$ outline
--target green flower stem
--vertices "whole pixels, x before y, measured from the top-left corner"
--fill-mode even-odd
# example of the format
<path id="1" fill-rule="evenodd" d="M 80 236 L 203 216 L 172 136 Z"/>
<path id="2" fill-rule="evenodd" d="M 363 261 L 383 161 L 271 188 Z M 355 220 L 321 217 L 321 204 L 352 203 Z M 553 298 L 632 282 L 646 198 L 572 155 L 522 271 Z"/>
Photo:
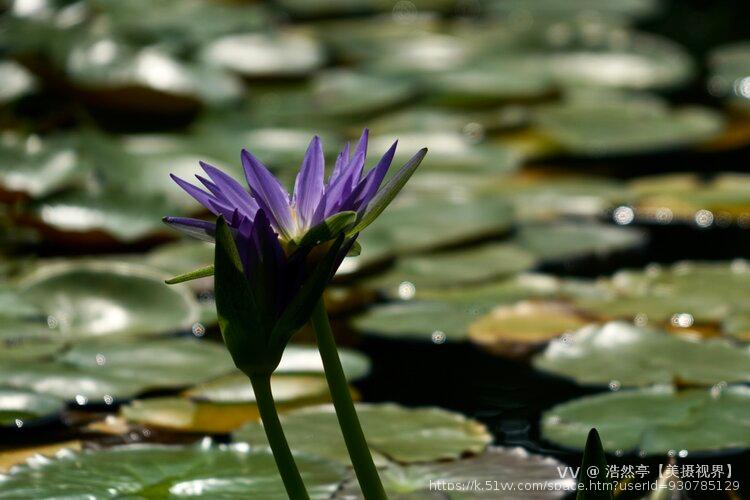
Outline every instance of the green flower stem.
<path id="1" fill-rule="evenodd" d="M 366 500 L 386 500 L 387 498 L 371 455 L 354 406 L 348 384 L 341 363 L 323 300 L 321 299 L 316 306 L 311 317 L 311 323 L 315 333 L 327 380 L 340 427 L 361 489 Z"/>
<path id="2" fill-rule="evenodd" d="M 262 423 L 276 463 L 287 493 L 290 499 L 310 500 L 307 492 L 283 431 L 276 409 L 272 394 L 269 375 L 256 375 L 250 377 Z"/>

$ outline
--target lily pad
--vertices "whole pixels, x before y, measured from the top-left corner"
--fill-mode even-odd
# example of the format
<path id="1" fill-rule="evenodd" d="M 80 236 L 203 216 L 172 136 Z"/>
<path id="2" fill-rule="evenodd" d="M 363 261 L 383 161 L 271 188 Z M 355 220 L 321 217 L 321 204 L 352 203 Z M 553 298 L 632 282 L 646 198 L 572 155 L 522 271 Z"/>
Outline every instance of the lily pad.
<path id="1" fill-rule="evenodd" d="M 406 340 L 425 341 L 439 343 L 465 340 L 468 334 L 470 324 L 499 304 L 511 304 L 521 300 L 539 297 L 548 297 L 560 291 L 560 283 L 553 278 L 542 276 L 522 276 L 489 284 L 451 289 L 420 290 L 406 283 L 398 291 L 399 297 L 404 301 L 387 304 L 376 305 L 353 319 L 353 326 L 359 331 L 368 334 Z M 413 301 L 407 299 L 422 299 Z"/>
<path id="2" fill-rule="evenodd" d="M 357 411 L 368 443 L 378 462 L 382 464 L 386 458 L 401 463 L 409 463 L 458 458 L 465 453 L 480 453 L 493 439 L 483 424 L 454 413 L 436 408 L 407 409 L 393 404 L 358 404 Z M 296 410 L 280 417 L 291 448 L 299 452 L 313 452 L 317 455 L 349 465 L 349 456 L 339 430 L 333 406 L 327 405 Z M 245 441 L 253 445 L 264 446 L 267 441 L 261 423 L 249 423 L 234 434 L 235 441 Z"/>
<path id="3" fill-rule="evenodd" d="M 520 155 L 512 149 L 500 144 L 488 143 L 474 143 L 465 135 L 457 132 L 441 131 L 431 132 L 402 132 L 374 137 L 370 147 L 375 151 L 384 151 L 398 138 L 398 147 L 394 160 L 395 164 L 405 164 L 415 152 L 424 147 L 428 147 L 429 153 L 424 162 L 423 169 L 427 170 L 472 171 L 502 174 L 513 172 L 519 167 L 522 159 Z"/>
<path id="4" fill-rule="evenodd" d="M 617 272 L 611 278 L 600 282 L 600 296 L 576 300 L 576 306 L 583 310 L 608 318 L 623 318 L 632 319 L 639 315 L 649 321 L 657 323 L 669 323 L 679 327 L 688 327 L 694 324 L 709 323 L 718 324 L 731 312 L 746 309 L 743 298 L 750 283 L 746 278 L 750 273 L 750 266 L 743 259 L 731 262 L 681 262 L 668 267 L 652 265 L 643 270 L 629 270 Z M 722 283 L 720 288 L 715 283 Z"/>
<path id="5" fill-rule="evenodd" d="M 217 403 L 255 403 L 256 401 L 253 389 L 246 375 L 239 373 L 218 378 L 199 385 L 185 392 L 184 395 L 193 400 Z M 271 378 L 271 386 L 275 402 L 284 403 L 312 398 L 319 399 L 328 393 L 327 384 L 325 378 L 318 375 L 279 375 Z"/>
<path id="6" fill-rule="evenodd" d="M 41 266 L 22 280 L 19 289 L 20 298 L 39 307 L 59 329 L 61 333 L 71 338 L 111 335 L 149 335 L 169 333 L 190 328 L 197 318 L 198 310 L 196 302 L 185 288 L 169 286 L 163 283 L 164 276 L 140 265 L 102 261 L 62 262 Z"/>
<path id="7" fill-rule="evenodd" d="M 22 66 L 12 61 L 6 61 L 0 60 L 0 81 L 4 82 L 3 88 L 0 91 L 0 106 L 14 101 L 35 91 L 37 87 L 37 82 L 34 76 Z"/>
<path id="8" fill-rule="evenodd" d="M 274 373 L 287 375 L 298 374 L 323 374 L 324 370 L 321 357 L 317 347 L 311 346 L 289 345 L 284 351 L 279 365 Z M 347 380 L 356 380 L 367 375 L 370 370 L 370 361 L 367 356 L 356 350 L 345 348 L 339 348 L 338 350 L 343 369 Z"/>
<path id="9" fill-rule="evenodd" d="M 62 53 L 64 70 L 68 78 L 88 99 L 91 104 L 111 110 L 153 112 L 156 108 L 163 112 L 189 112 L 199 105 L 223 105 L 237 100 L 243 92 L 243 85 L 235 76 L 215 67 L 182 61 L 158 46 L 137 47 L 111 36 L 82 36 Z"/>
<path id="10" fill-rule="evenodd" d="M 207 242 L 191 240 L 187 240 L 160 246 L 148 253 L 144 259 L 144 263 L 171 275 L 176 275 L 181 274 L 187 271 L 207 266 L 213 263 L 214 257 L 214 245 Z"/>
<path id="11" fill-rule="evenodd" d="M 40 394 L 51 395 L 82 406 L 90 404 L 111 405 L 121 400 L 131 398 L 145 389 L 144 382 L 130 379 L 107 373 L 101 370 L 96 371 L 80 368 L 57 361 L 47 362 L 28 362 L 11 361 L 0 364 L 0 381 L 4 385 L 16 388 L 30 390 Z M 153 380 L 145 384 L 147 387 Z"/>
<path id="12" fill-rule="evenodd" d="M 508 232 L 513 221 L 512 210 L 504 199 L 488 196 L 461 200 L 416 199 L 404 197 L 397 199 L 368 229 L 360 238 L 362 247 L 366 249 L 371 241 L 377 246 L 388 245 L 392 253 L 399 254 L 433 250 Z"/>
<path id="13" fill-rule="evenodd" d="M 100 372 L 130 380 L 145 386 L 162 388 L 186 386 L 234 372 L 235 367 L 225 347 L 220 343 L 187 338 L 170 338 L 145 341 L 141 339 L 135 340 L 98 340 L 78 343 L 61 357 L 62 361 L 95 373 Z"/>
<path id="14" fill-rule="evenodd" d="M 389 497 L 394 500 L 443 499 L 473 499 L 478 498 L 515 499 L 527 496 L 542 499 L 560 498 L 576 488 L 576 481 L 572 477 L 560 478 L 559 470 L 565 466 L 553 458 L 530 454 L 521 447 L 511 448 L 490 446 L 482 453 L 476 456 L 459 460 L 407 466 L 392 465 L 382 470 L 381 477 Z M 508 484 L 508 490 L 475 491 L 440 490 L 434 487 L 441 482 L 446 485 L 477 485 L 480 489 L 502 483 Z M 343 500 L 352 500 L 364 498 L 355 480 L 345 482 L 343 488 L 332 498 Z M 530 483 L 539 484 L 544 483 L 550 486 L 545 489 L 524 495 L 518 487 Z"/>
<path id="15" fill-rule="evenodd" d="M 247 422 L 260 420 L 260 415 L 251 385 L 246 375 L 240 373 L 219 378 L 197 386 L 185 392 L 182 397 L 161 397 L 136 400 L 121 408 L 121 414 L 127 421 L 141 425 L 180 432 L 224 434 L 234 431 Z M 330 395 L 325 378 L 319 375 L 275 375 L 272 379 L 272 388 L 278 412 L 283 412 L 300 407 L 330 402 Z"/>
<path id="16" fill-rule="evenodd" d="M 511 305 L 499 306 L 475 321 L 468 328 L 470 340 L 494 353 L 512 355 L 522 355 L 547 342 L 563 334 L 576 330 L 590 322 L 588 319 L 561 303 L 524 301 Z"/>
<path id="17" fill-rule="evenodd" d="M 320 68 L 325 63 L 325 55 L 322 47 L 316 39 L 302 33 L 288 32 L 270 34 L 260 33 L 243 33 L 226 36 L 213 41 L 203 48 L 199 57 L 209 63 L 237 73 L 248 78 L 302 77 Z"/>
<path id="18" fill-rule="evenodd" d="M 750 447 L 750 434 L 746 417 L 750 407 L 750 390 L 745 386 L 730 386 L 725 388 L 717 387 L 710 390 L 698 389 L 677 391 L 669 387 L 662 387 L 616 392 L 585 397 L 556 406 L 542 416 L 542 433 L 544 438 L 564 447 L 581 449 L 586 441 L 586 435 L 592 427 L 598 429 L 605 450 L 612 452 L 632 451 L 641 454 L 662 455 L 673 452 L 684 450 L 691 454 L 708 452 L 731 451 Z"/>
<path id="19" fill-rule="evenodd" d="M 39 423 L 42 419 L 54 417 L 63 411 L 65 407 L 65 402 L 53 396 L 43 395 L 21 390 L 0 388 L 0 427 L 14 427 L 19 429 Z"/>
<path id="20" fill-rule="evenodd" d="M 619 387 L 644 386 L 654 384 L 669 384 L 709 386 L 720 383 L 745 382 L 750 381 L 750 350 L 721 339 L 701 339 L 672 335 L 662 331 L 635 326 L 624 322 L 611 322 L 601 326 L 592 325 L 550 343 L 545 350 L 534 358 L 533 363 L 536 368 L 574 379 L 578 384 L 593 385 L 615 384 Z"/>
<path id="21" fill-rule="evenodd" d="M 0 496 L 6 498 L 75 496 L 128 496 L 156 498 L 206 495 L 215 498 L 251 498 L 261 500 L 279 500 L 287 497 L 271 452 L 266 449 L 249 449 L 245 446 L 209 445 L 196 446 L 129 445 L 101 450 L 75 453 L 68 450 L 57 453 L 54 459 L 30 460 L 27 465 L 17 467 L 9 474 L 2 476 Z M 337 488 L 345 473 L 340 465 L 309 456 L 296 456 L 296 461 L 311 498 L 320 500 L 327 499 Z"/>
<path id="22" fill-rule="evenodd" d="M 650 103 L 627 102 L 586 102 L 550 105 L 539 108 L 535 115 L 535 121 L 540 131 L 559 143 L 571 154 L 599 157 L 603 156 L 651 153 L 688 147 L 711 139 L 720 133 L 724 126 L 723 119 L 716 113 L 706 108 L 688 107 L 673 110 Z"/>
<path id="23" fill-rule="evenodd" d="M 638 219 L 652 221 L 662 224 L 676 222 L 696 224 L 700 227 L 707 227 L 715 222 L 736 220 L 746 217 L 750 210 L 750 178 L 747 174 L 735 173 L 720 174 L 710 180 L 705 180 L 694 174 L 679 173 L 651 176 L 634 179 L 628 186 L 632 193 L 630 202 Z"/>
<path id="24" fill-rule="evenodd" d="M 312 98 L 317 108 L 325 115 L 354 117 L 370 114 L 403 103 L 413 95 L 414 87 L 409 83 L 401 80 L 371 75 L 344 70 L 332 70 L 317 74 L 312 84 Z"/>
<path id="25" fill-rule="evenodd" d="M 66 243 L 87 241 L 111 243 L 134 243 L 165 234 L 165 227 L 161 220 L 164 214 L 177 213 L 177 209 L 160 196 L 134 195 L 121 190 L 96 194 L 90 194 L 84 191 L 73 191 L 51 196 L 37 202 L 30 206 L 30 222 L 40 226 L 46 237 L 51 240 Z"/>
<path id="26" fill-rule="evenodd" d="M 709 64 L 711 72 L 708 82 L 708 89 L 711 94 L 727 99 L 729 103 L 743 110 L 750 110 L 750 92 L 746 92 L 746 86 L 741 84 L 744 78 L 750 75 L 750 45 L 746 42 L 739 42 L 723 46 L 716 49 L 709 55 Z"/>
<path id="27" fill-rule="evenodd" d="M 135 38 L 156 41 L 168 40 L 190 46 L 203 41 L 210 41 L 223 34 L 266 28 L 270 20 L 264 8 L 255 5 L 209 4 L 201 0 L 166 0 L 153 4 L 147 0 L 138 0 L 127 2 L 112 2 L 105 0 L 94 0 L 94 4 L 99 11 L 106 16 L 106 22 L 112 25 L 115 31 L 124 33 Z M 149 16 L 142 16 L 145 11 L 149 12 Z"/>
<path id="28" fill-rule="evenodd" d="M 31 198 L 37 198 L 65 188 L 82 184 L 90 167 L 89 162 L 80 154 L 78 141 L 75 137 L 66 135 L 52 136 L 43 139 L 35 135 L 25 136 L 6 134 L 0 146 L 0 190 L 11 193 L 19 193 Z"/>
<path id="29" fill-rule="evenodd" d="M 534 256 L 517 245 L 505 243 L 489 243 L 467 249 L 423 255 L 403 257 L 397 260 L 393 268 L 383 275 L 378 276 L 367 282 L 369 286 L 386 290 L 386 294 L 397 297 L 399 288 L 410 285 L 416 288 L 438 288 L 464 285 L 486 281 L 492 281 L 531 269 L 536 263 Z"/>
<path id="30" fill-rule="evenodd" d="M 29 318 L 24 319 L 0 316 L 3 327 L 0 331 L 0 360 L 7 361 L 29 361 L 49 357 L 62 350 L 65 345 L 66 337 L 57 328 L 51 328 L 48 322 L 40 318 L 33 319 Z"/>
<path id="31" fill-rule="evenodd" d="M 558 222 L 556 223 L 522 225 L 513 241 L 520 247 L 526 250 L 543 262 L 561 262 L 577 258 L 592 256 L 604 256 L 621 251 L 630 250 L 644 245 L 646 240 L 645 232 L 632 228 L 626 228 L 594 223 L 576 223 Z"/>

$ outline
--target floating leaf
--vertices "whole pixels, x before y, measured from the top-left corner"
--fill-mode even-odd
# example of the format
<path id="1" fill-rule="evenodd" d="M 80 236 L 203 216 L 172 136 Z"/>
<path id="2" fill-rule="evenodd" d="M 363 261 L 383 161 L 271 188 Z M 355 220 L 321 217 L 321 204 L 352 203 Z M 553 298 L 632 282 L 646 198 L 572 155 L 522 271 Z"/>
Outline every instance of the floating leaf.
<path id="1" fill-rule="evenodd" d="M 289 32 L 269 33 L 253 33 L 235 34 L 216 39 L 203 48 L 199 57 L 209 63 L 237 73 L 248 78 L 302 77 L 314 71 L 325 63 L 325 54 L 318 40 L 302 33 Z"/>
<path id="2" fill-rule="evenodd" d="M 58 263 L 41 266 L 22 280 L 19 289 L 20 297 L 40 308 L 59 329 L 62 334 L 74 338 L 109 335 L 148 335 L 173 332 L 190 328 L 197 318 L 198 310 L 197 304 L 187 290 L 163 284 L 164 276 L 146 267 L 122 262 L 94 261 L 63 261 Z"/>
<path id="3" fill-rule="evenodd" d="M 404 257 L 397 260 L 393 268 L 387 272 L 368 281 L 368 285 L 385 290 L 389 296 L 398 296 L 398 289 L 411 284 L 415 289 L 453 287 L 486 281 L 492 281 L 528 270 L 536 264 L 534 256 L 517 245 L 505 243 L 490 243 L 479 246 L 446 252 Z"/>
<path id="4" fill-rule="evenodd" d="M 162 388 L 187 386 L 236 371 L 234 365 L 225 347 L 220 343 L 187 338 L 170 338 L 150 340 L 122 340 L 90 341 L 78 343 L 59 359 L 74 366 L 89 370 L 93 373 L 101 372 L 128 380 L 146 387 Z"/>
<path id="5" fill-rule="evenodd" d="M 129 421 L 141 425 L 181 432 L 223 434 L 231 432 L 247 422 L 260 420 L 260 415 L 249 380 L 246 375 L 240 373 L 219 378 L 186 391 L 183 395 L 191 399 L 172 397 L 153 398 L 137 400 L 121 408 L 121 415 Z M 325 378 L 320 376 L 275 375 L 272 379 L 272 389 L 278 412 L 282 412 L 308 405 L 327 403 L 331 400 Z"/>
<path id="6" fill-rule="evenodd" d="M 514 355 L 526 354 L 536 347 L 565 333 L 576 330 L 587 324 L 589 320 L 565 305 L 553 302 L 528 302 L 499 306 L 469 325 L 469 340 L 495 353 Z"/>
<path id="7" fill-rule="evenodd" d="M 313 82 L 312 98 L 319 110 L 326 115 L 339 116 L 361 116 L 394 106 L 407 100 L 412 96 L 414 89 L 410 83 L 404 81 L 345 70 L 331 70 L 317 74 Z"/>
<path id="8" fill-rule="evenodd" d="M 12 102 L 19 98 L 29 94 L 36 90 L 38 83 L 32 74 L 22 66 L 12 61 L 6 61 L 0 60 L 0 80 L 4 82 L 3 88 L 0 91 L 0 105 Z"/>
<path id="9" fill-rule="evenodd" d="M 750 434 L 745 416 L 750 409 L 750 390 L 744 386 L 731 386 L 723 389 L 719 387 L 709 390 L 698 389 L 679 391 L 666 387 L 622 391 L 585 397 L 558 405 L 547 411 L 542 418 L 542 433 L 544 438 L 564 447 L 581 449 L 589 429 L 593 427 L 598 429 L 605 450 L 609 452 L 622 451 L 644 454 L 663 455 L 670 451 L 687 450 L 689 454 L 742 449 L 750 447 Z"/>
<path id="10" fill-rule="evenodd" d="M 2 329 L 0 329 L 0 360 L 9 361 L 13 360 L 20 361 L 29 361 L 49 357 L 62 350 L 65 345 L 66 337 L 59 330 L 50 327 L 48 323 L 40 318 L 32 319 L 9 318 L 0 316 L 2 323 Z"/>
<path id="11" fill-rule="evenodd" d="M 82 191 L 73 191 L 51 196 L 37 202 L 30 206 L 30 216 L 33 223 L 41 225 L 43 233 L 49 240 L 70 244 L 77 242 L 134 243 L 164 234 L 168 232 L 161 220 L 164 214 L 177 212 L 173 206 L 160 197 L 134 195 L 119 191 L 92 195 Z"/>
<path id="12" fill-rule="evenodd" d="M 60 414 L 65 409 L 65 402 L 53 396 L 43 395 L 21 390 L 5 388 L 0 388 L 0 427 L 10 427 L 20 429 L 40 423 L 44 419 L 48 420 Z"/>
<path id="13" fill-rule="evenodd" d="M 646 236 L 643 232 L 633 228 L 628 228 L 592 223 L 578 223 L 556 222 L 557 223 L 524 225 L 520 227 L 516 237 L 513 241 L 518 245 L 545 262 L 562 262 L 573 259 L 591 256 L 604 256 L 621 251 L 631 250 L 645 244 Z"/>
<path id="14" fill-rule="evenodd" d="M 95 451 L 73 452 L 59 452 L 53 460 L 30 461 L 28 465 L 15 468 L 11 473 L 2 477 L 2 490 L 0 496 L 9 498 L 75 496 L 129 496 L 155 498 L 206 495 L 215 498 L 251 498 L 261 500 L 279 500 L 287 497 L 271 452 L 266 449 L 248 449 L 239 445 L 189 446 L 130 445 Z M 340 465 L 309 456 L 295 456 L 296 461 L 311 498 L 320 500 L 327 499 L 337 488 L 344 475 L 344 470 Z"/>
<path id="15" fill-rule="evenodd" d="M 709 109 L 694 107 L 672 110 L 651 102 L 593 102 L 586 103 L 555 104 L 538 109 L 535 115 L 535 122 L 542 132 L 561 144 L 571 154 L 597 156 L 649 153 L 681 148 L 710 140 L 721 132 L 724 125 L 721 117 Z"/>
<path id="16" fill-rule="evenodd" d="M 2 190 L 12 193 L 21 193 L 29 197 L 36 198 L 44 196 L 67 187 L 81 185 L 91 165 L 79 152 L 79 140 L 70 135 L 52 135 L 43 139 L 36 135 L 24 136 L 8 134 L 0 147 L 0 186 Z"/>
<path id="17" fill-rule="evenodd" d="M 402 463 L 418 462 L 457 458 L 467 452 L 477 453 L 482 451 L 492 439 L 484 426 L 476 421 L 468 419 L 458 414 L 435 408 L 408 409 L 392 404 L 359 404 L 356 409 L 368 442 L 378 462 L 383 463 L 384 457 Z M 349 465 L 349 458 L 332 406 L 320 406 L 289 412 L 281 417 L 285 432 L 292 449 L 301 452 L 314 450 L 315 454 Z M 248 442 L 253 445 L 265 446 L 266 438 L 261 423 L 250 423 L 235 433 L 235 440 Z"/>
<path id="18" fill-rule="evenodd" d="M 750 349 L 719 339 L 702 340 L 683 336 L 671 335 L 663 331 L 638 327 L 622 322 L 614 322 L 599 326 L 590 326 L 566 336 L 564 340 L 555 340 L 540 354 L 534 358 L 534 367 L 570 378 L 581 384 L 629 386 L 641 386 L 673 383 L 709 386 L 723 382 L 750 382 Z"/>
<path id="19" fill-rule="evenodd" d="M 364 254 L 372 241 L 376 247 L 388 244 L 392 253 L 406 253 L 432 250 L 503 233 L 509 230 L 512 223 L 512 210 L 502 198 L 487 197 L 465 200 L 441 200 L 425 199 L 419 200 L 403 197 L 396 200 L 359 238 Z"/>
<path id="20" fill-rule="evenodd" d="M 530 454 L 522 448 L 491 447 L 476 456 L 458 460 L 406 466 L 390 465 L 381 471 L 381 478 L 389 498 L 394 500 L 439 499 L 460 499 L 491 498 L 499 500 L 519 498 L 522 494 L 519 488 L 521 484 L 549 484 L 548 488 L 533 492 L 534 498 L 544 499 L 561 498 L 577 487 L 574 478 L 561 478 L 559 472 L 564 466 L 553 458 Z M 363 498 L 356 481 L 350 480 L 345 483 L 342 489 L 332 498 L 343 500 L 353 500 Z M 454 485 L 477 486 L 476 491 L 457 491 Z M 493 486 L 497 484 L 507 484 L 507 491 Z M 488 486 L 493 490 L 480 491 Z"/>

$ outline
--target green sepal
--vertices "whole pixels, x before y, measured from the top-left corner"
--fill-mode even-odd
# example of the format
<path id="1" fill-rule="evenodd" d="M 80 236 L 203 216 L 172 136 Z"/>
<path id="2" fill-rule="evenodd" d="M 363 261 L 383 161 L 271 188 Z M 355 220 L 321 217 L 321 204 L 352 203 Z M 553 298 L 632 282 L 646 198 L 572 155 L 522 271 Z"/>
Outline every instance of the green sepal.
<path id="1" fill-rule="evenodd" d="M 583 455 L 582 462 L 578 475 L 579 483 L 583 483 L 583 488 L 578 490 L 576 500 L 613 500 L 614 496 L 612 491 L 603 487 L 604 484 L 610 482 L 607 476 L 608 469 L 604 451 L 599 435 L 596 429 L 592 428 L 588 435 Z"/>
<path id="2" fill-rule="evenodd" d="M 427 148 L 424 148 L 419 151 L 389 179 L 387 183 L 380 189 L 369 203 L 363 216 L 355 226 L 348 230 L 347 235 L 348 237 L 360 232 L 369 225 L 380 215 L 396 196 L 404 186 L 421 163 L 427 153 Z"/>
<path id="3" fill-rule="evenodd" d="M 166 284 L 177 284 L 194 280 L 214 275 L 214 265 L 210 265 L 192 271 L 190 272 L 178 275 L 165 281 Z"/>
<path id="4" fill-rule="evenodd" d="M 349 257 L 355 257 L 360 255 L 362 250 L 362 248 L 358 241 L 354 241 L 351 246 L 346 256 Z"/>
<path id="5" fill-rule="evenodd" d="M 260 314 L 255 296 L 244 273 L 241 261 L 232 234 L 223 217 L 219 217 L 216 227 L 215 266 L 215 298 L 219 324 L 223 339 L 236 366 L 247 375 L 262 373 L 271 373 L 275 367 L 268 351 L 268 339 L 272 328 L 261 320 L 265 315 Z"/>
<path id="6" fill-rule="evenodd" d="M 292 335 L 304 325 L 310 318 L 315 307 L 334 274 L 344 240 L 344 235 L 340 234 L 328 250 L 324 257 L 317 265 L 285 310 L 276 324 L 272 333 L 271 343 L 276 349 L 283 350 Z"/>
<path id="7" fill-rule="evenodd" d="M 312 247 L 336 238 L 355 222 L 357 214 L 353 211 L 343 211 L 335 214 L 327 218 L 322 222 L 307 231 L 297 243 L 298 247 Z"/>

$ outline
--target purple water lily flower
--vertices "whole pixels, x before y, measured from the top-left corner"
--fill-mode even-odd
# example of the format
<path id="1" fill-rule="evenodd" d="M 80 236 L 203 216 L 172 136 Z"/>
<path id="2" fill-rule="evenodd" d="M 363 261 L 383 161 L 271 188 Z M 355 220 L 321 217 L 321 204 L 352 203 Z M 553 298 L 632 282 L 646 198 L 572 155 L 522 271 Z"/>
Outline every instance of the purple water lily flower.
<path id="1" fill-rule="evenodd" d="M 285 245 L 289 242 L 299 243 L 308 232 L 339 213 L 352 212 L 352 218 L 346 229 L 349 234 L 358 232 L 373 221 L 403 186 L 426 154 L 426 149 L 421 150 L 381 188 L 396 151 L 397 141 L 389 148 L 376 165 L 363 175 L 369 134 L 365 129 L 352 155 L 348 143 L 339 154 L 327 182 L 325 182 L 325 163 L 322 145 L 319 136 L 313 137 L 306 152 L 291 195 L 262 163 L 246 149 L 242 151 L 241 157 L 249 192 L 233 178 L 215 167 L 202 162 L 200 163 L 208 178 L 196 175 L 204 190 L 174 175 L 171 176 L 175 182 L 213 214 L 224 218 L 232 229 L 237 230 L 255 219 L 257 213 L 262 210 L 274 230 Z M 203 220 L 178 217 L 165 217 L 166 223 L 191 235 L 212 241 L 215 234 L 215 223 Z"/>

